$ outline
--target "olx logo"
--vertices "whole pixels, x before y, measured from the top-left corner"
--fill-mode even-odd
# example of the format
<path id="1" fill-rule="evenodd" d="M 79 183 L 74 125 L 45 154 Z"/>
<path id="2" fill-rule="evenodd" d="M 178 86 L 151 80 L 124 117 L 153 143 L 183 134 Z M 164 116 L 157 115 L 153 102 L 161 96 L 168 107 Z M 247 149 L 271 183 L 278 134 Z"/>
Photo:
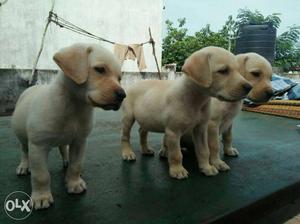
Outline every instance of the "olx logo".
<path id="1" fill-rule="evenodd" d="M 4 202 L 4 209 L 7 215 L 11 218 L 15 220 L 22 220 L 26 218 L 31 214 L 32 210 L 32 208 L 30 206 L 31 198 L 27 193 L 20 191 L 14 191 L 7 196 Z"/>

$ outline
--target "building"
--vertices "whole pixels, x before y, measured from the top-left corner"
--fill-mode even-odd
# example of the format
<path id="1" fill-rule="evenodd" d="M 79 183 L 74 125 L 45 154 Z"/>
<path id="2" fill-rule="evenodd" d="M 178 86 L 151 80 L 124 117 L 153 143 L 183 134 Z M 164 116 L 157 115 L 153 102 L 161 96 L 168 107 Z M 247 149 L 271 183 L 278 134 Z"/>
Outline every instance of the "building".
<path id="1" fill-rule="evenodd" d="M 57 15 L 74 24 L 96 35 L 112 41 L 123 44 L 132 44 L 141 43 L 149 40 L 149 35 L 148 28 L 151 28 L 153 38 L 156 43 L 156 51 L 159 67 L 161 64 L 162 40 L 162 18 L 163 4 L 162 0 L 63 0 L 65 1 L 57 0 L 54 3 L 54 11 Z M 17 97 L 26 85 L 25 81 L 30 77 L 34 62 L 36 58 L 41 44 L 42 36 L 52 4 L 52 0 L 45 0 L 41 1 L 33 0 L 22 1 L 18 0 L 9 0 L 0 6 L 0 76 L 2 81 L 0 85 L 0 113 L 8 109 L 6 108 L 1 108 L 4 104 L 8 105 L 9 111 L 15 103 Z M 52 59 L 52 57 L 57 50 L 76 42 L 95 42 L 101 44 L 113 52 L 114 45 L 89 38 L 60 27 L 51 22 L 45 37 L 43 50 L 37 65 L 37 72 L 44 75 L 53 74 L 58 68 Z M 157 70 L 154 58 L 152 54 L 152 48 L 151 44 L 144 44 L 144 54 L 147 67 L 143 72 L 156 72 Z M 139 72 L 136 61 L 126 60 L 123 65 L 122 70 L 126 72 Z"/>

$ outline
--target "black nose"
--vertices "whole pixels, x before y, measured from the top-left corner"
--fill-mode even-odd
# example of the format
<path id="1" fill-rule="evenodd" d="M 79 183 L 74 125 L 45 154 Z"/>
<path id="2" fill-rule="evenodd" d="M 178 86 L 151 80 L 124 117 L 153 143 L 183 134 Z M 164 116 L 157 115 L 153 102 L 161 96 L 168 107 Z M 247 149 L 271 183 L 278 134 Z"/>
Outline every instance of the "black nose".
<path id="1" fill-rule="evenodd" d="M 249 93 L 252 88 L 253 87 L 249 84 L 247 83 L 243 85 L 243 88 L 246 93 Z"/>
<path id="2" fill-rule="evenodd" d="M 267 90 L 266 92 L 266 96 L 269 98 L 271 98 L 274 94 L 273 90 L 271 89 L 272 90 Z"/>
<path id="3" fill-rule="evenodd" d="M 125 91 L 121 88 L 116 91 L 115 92 L 116 99 L 122 101 L 126 96 L 126 95 Z"/>

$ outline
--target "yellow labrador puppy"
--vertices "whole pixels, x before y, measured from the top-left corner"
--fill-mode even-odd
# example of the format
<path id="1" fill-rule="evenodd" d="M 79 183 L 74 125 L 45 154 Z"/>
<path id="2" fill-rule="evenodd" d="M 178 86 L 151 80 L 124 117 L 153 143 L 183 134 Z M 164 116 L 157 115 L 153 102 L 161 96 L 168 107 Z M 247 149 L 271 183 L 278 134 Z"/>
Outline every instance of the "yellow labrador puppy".
<path id="1" fill-rule="evenodd" d="M 208 142 L 210 150 L 210 163 L 218 169 L 222 171 L 229 170 L 230 168 L 220 157 L 220 151 L 219 136 L 222 135 L 224 153 L 229 156 L 238 156 L 238 150 L 232 147 L 232 126 L 233 120 L 241 109 L 242 105 L 242 101 L 232 102 L 224 102 L 214 98 L 211 103 L 211 116 L 208 127 Z M 240 69 L 240 73 L 250 82 L 253 87 L 248 96 L 252 101 L 259 102 L 266 102 L 273 94 L 271 83 L 272 69 L 270 63 L 263 57 L 255 53 L 239 54 L 236 57 L 239 63 Z M 191 134 L 189 135 L 185 135 L 182 139 L 182 146 L 193 147 Z"/>
<path id="2" fill-rule="evenodd" d="M 171 177 L 179 179 L 188 178 L 188 173 L 182 164 L 182 156 L 180 148 L 180 138 L 188 129 L 193 129 L 194 137 L 194 142 L 196 146 L 196 153 L 200 170 L 206 175 L 215 175 L 218 173 L 217 169 L 209 164 L 209 151 L 207 143 L 207 129 L 209 114 L 210 96 L 216 97 L 222 100 L 232 101 L 236 101 L 246 96 L 251 89 L 251 85 L 241 76 L 238 70 L 238 64 L 234 55 L 224 49 L 216 47 L 206 47 L 192 54 L 186 61 L 182 69 L 185 75 L 176 80 L 168 81 L 154 80 L 142 81 L 135 84 L 126 91 L 127 96 L 122 105 L 123 113 L 123 124 L 121 141 L 122 149 L 122 156 L 124 160 L 135 160 L 136 158 L 130 144 L 130 131 L 135 120 L 140 124 L 140 140 L 142 153 L 148 155 L 154 154 L 147 144 L 147 131 L 165 133 L 165 144 L 168 151 L 169 173 Z"/>
<path id="3" fill-rule="evenodd" d="M 22 150 L 22 156 L 21 161 L 16 171 L 18 175 L 24 175 L 28 173 L 29 168 L 31 172 L 32 196 L 33 205 L 35 209 L 41 209 L 49 207 L 53 200 L 50 187 L 50 178 L 47 166 L 47 159 L 49 151 L 53 147 L 59 147 L 64 153 L 67 144 L 69 146 L 70 160 L 66 175 L 66 184 L 68 193 L 73 193 L 77 194 L 86 190 L 86 183 L 80 176 L 84 151 L 86 146 L 86 139 L 92 128 L 92 123 L 93 107 L 100 107 L 106 110 L 118 110 L 122 101 L 126 96 L 124 90 L 120 87 L 121 71 L 119 63 L 115 57 L 107 50 L 98 45 L 90 44 L 76 44 L 62 49 L 54 55 L 53 59 L 62 70 L 51 84 L 47 85 L 37 85 L 26 90 L 20 97 L 18 101 L 12 117 L 12 126 L 21 144 Z"/>

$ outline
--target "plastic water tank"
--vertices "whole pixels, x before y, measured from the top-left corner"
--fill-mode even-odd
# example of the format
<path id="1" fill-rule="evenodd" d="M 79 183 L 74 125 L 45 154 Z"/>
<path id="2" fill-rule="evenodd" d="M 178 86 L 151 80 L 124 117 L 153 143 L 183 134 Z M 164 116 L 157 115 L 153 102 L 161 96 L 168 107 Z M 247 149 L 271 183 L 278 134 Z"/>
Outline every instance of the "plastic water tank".
<path id="1" fill-rule="evenodd" d="M 238 37 L 236 41 L 236 54 L 251 52 L 254 52 L 259 54 L 266 58 L 271 64 L 274 60 L 275 54 L 276 29 L 276 28 L 271 25 L 266 24 L 268 25 L 244 25 L 240 27 L 238 33 Z"/>

